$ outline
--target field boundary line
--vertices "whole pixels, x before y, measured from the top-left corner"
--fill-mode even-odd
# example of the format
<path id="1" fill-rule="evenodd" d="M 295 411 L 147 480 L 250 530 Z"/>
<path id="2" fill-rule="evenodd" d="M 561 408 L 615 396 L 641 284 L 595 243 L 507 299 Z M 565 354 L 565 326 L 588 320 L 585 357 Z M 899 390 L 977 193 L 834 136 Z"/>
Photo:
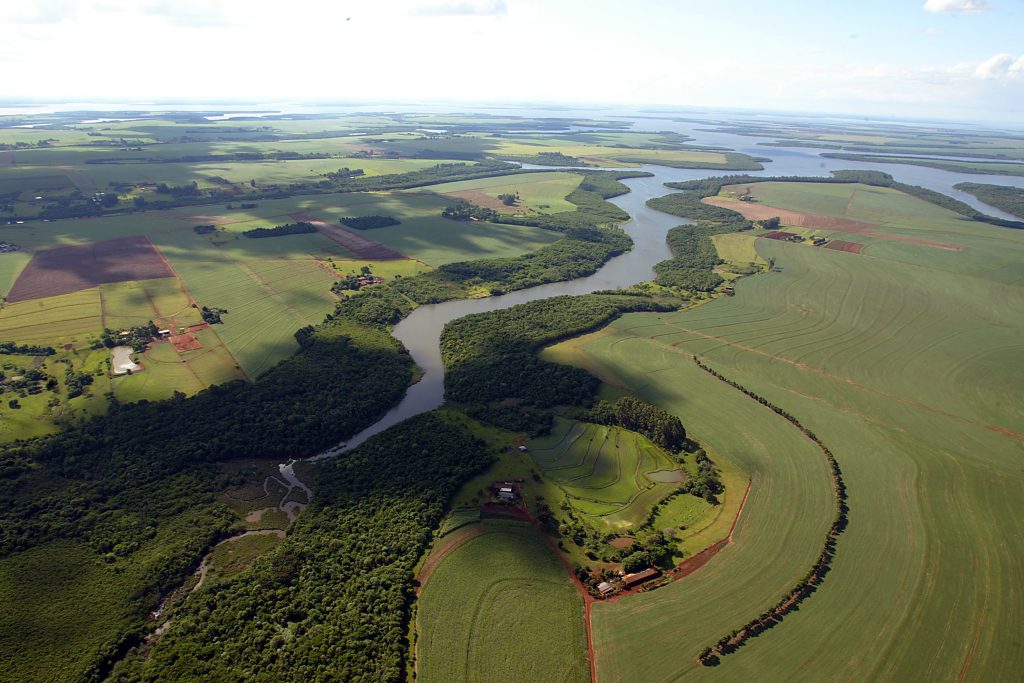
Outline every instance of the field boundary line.
<path id="1" fill-rule="evenodd" d="M 697 657 L 697 661 L 704 666 L 717 666 L 722 657 L 735 652 L 751 639 L 778 625 L 789 614 L 818 589 L 829 571 L 836 554 L 838 537 L 846 530 L 849 521 L 846 488 L 841 469 L 833 454 L 810 429 L 806 427 L 795 417 L 737 382 L 726 377 L 700 361 L 696 355 L 691 355 L 692 360 L 699 368 L 776 413 L 802 432 L 826 458 L 835 498 L 833 520 L 826 535 L 816 562 L 800 581 L 770 609 L 722 637 L 713 645 L 704 649 Z M 732 529 L 727 539 L 732 540 Z"/>

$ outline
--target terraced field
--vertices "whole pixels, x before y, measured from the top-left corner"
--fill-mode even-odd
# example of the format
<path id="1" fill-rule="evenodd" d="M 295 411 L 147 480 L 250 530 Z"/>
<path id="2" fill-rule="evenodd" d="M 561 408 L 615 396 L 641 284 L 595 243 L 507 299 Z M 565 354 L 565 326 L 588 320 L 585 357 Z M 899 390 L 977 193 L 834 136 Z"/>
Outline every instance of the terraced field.
<path id="1" fill-rule="evenodd" d="M 575 422 L 558 419 L 551 435 L 530 442 L 530 453 L 547 476 L 555 481 L 575 510 L 606 531 L 627 531 L 645 521 L 652 505 L 678 487 L 682 477 L 679 467 L 661 450 L 640 434 L 614 427 Z"/>
<path id="2" fill-rule="evenodd" d="M 856 255 L 769 240 L 756 242 L 762 257 L 774 259 L 779 271 L 740 280 L 735 295 L 675 315 L 629 314 L 576 347 L 588 364 L 681 416 L 689 431 L 752 475 L 751 493 L 731 544 L 694 575 L 657 591 L 593 609 L 598 678 L 607 681 L 695 678 L 786 680 L 805 678 L 811 662 L 816 680 L 1010 680 L 1024 667 L 1024 654 L 1014 633 L 1024 611 L 1014 588 L 1024 582 L 1020 460 L 1024 452 L 1024 411 L 1019 400 L 1024 381 L 1024 234 L 960 219 L 932 207 L 918 217 L 916 201 L 886 194 L 871 198 L 881 220 L 928 240 L 954 241 L 965 248 L 958 253 L 865 236 L 866 252 Z M 695 654 L 772 603 L 808 569 L 821 538 L 830 492 L 821 458 L 797 429 L 746 396 L 694 367 L 691 354 L 796 416 L 832 449 L 843 470 L 849 494 L 850 526 L 840 538 L 836 559 L 821 588 L 784 621 L 711 669 L 696 664 Z M 811 201 L 789 204 L 790 208 L 826 213 L 842 199 L 832 188 Z"/>
<path id="3" fill-rule="evenodd" d="M 442 683 L 453 681 L 486 681 L 493 682 L 544 681 L 582 682 L 590 680 L 582 599 L 558 557 L 531 525 L 488 519 L 483 534 L 474 536 L 451 552 L 431 574 L 419 597 L 417 613 L 417 680 Z"/>

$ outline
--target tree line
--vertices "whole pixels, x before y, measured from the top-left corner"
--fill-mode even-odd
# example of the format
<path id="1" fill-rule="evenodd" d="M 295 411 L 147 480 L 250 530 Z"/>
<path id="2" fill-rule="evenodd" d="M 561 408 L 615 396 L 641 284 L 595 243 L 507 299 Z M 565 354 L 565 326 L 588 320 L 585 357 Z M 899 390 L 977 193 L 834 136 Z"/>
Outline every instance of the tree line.
<path id="1" fill-rule="evenodd" d="M 797 609 L 799 604 L 819 587 L 830 569 L 835 556 L 838 537 L 846 528 L 848 521 L 847 493 L 840 466 L 832 453 L 811 430 L 802 425 L 797 418 L 737 382 L 731 380 L 693 356 L 693 360 L 698 367 L 747 395 L 786 419 L 808 437 L 824 455 L 828 463 L 835 498 L 833 520 L 826 535 L 818 558 L 801 580 L 772 607 L 740 627 L 723 636 L 713 645 L 705 648 L 698 656 L 698 661 L 705 666 L 717 666 L 721 657 L 734 652 L 750 639 L 777 625 L 788 614 Z"/>
<path id="2" fill-rule="evenodd" d="M 257 228 L 244 231 L 243 235 L 248 238 L 256 239 L 318 232 L 316 228 L 313 224 L 303 221 L 281 225 L 271 228 Z"/>

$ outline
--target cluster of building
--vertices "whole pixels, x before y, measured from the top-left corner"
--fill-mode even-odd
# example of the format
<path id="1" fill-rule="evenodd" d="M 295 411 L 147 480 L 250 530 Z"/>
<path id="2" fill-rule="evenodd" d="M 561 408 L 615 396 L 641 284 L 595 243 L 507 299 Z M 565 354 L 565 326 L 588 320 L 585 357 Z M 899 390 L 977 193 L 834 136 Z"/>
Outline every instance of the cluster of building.
<path id="1" fill-rule="evenodd" d="M 5 253 L 11 253 L 15 252 L 20 251 L 21 247 L 17 244 L 9 243 L 5 241 L 0 241 L 0 254 Z"/>

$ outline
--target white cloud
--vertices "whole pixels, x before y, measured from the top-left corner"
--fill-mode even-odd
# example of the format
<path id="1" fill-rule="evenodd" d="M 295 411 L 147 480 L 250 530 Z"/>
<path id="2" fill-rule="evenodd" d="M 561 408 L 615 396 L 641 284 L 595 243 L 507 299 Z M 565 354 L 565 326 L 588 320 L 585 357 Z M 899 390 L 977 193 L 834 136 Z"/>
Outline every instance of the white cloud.
<path id="1" fill-rule="evenodd" d="M 19 3 L 15 12 L 10 18 L 11 23 L 38 24 L 52 24 L 75 18 L 76 12 L 76 4 L 74 0 L 36 0 L 31 3 Z"/>
<path id="2" fill-rule="evenodd" d="M 174 25 L 184 27 L 218 27 L 227 26 L 231 24 L 222 6 L 217 2 L 209 0 L 205 1 L 189 0 L 151 0 L 142 4 L 141 11 L 145 14 L 161 17 Z"/>
<path id="3" fill-rule="evenodd" d="M 977 13 L 991 8 L 986 0 L 927 0 L 922 8 L 926 11 L 936 13 Z"/>
<path id="4" fill-rule="evenodd" d="M 411 7 L 410 14 L 420 16 L 485 16 L 504 15 L 508 13 L 508 9 L 504 0 L 457 0 L 444 2 L 434 2 Z"/>
<path id="5" fill-rule="evenodd" d="M 1016 57 L 1008 52 L 994 55 L 977 66 L 974 71 L 974 75 L 978 78 L 988 80 L 1019 76 L 1024 74 L 1024 55 Z"/>

